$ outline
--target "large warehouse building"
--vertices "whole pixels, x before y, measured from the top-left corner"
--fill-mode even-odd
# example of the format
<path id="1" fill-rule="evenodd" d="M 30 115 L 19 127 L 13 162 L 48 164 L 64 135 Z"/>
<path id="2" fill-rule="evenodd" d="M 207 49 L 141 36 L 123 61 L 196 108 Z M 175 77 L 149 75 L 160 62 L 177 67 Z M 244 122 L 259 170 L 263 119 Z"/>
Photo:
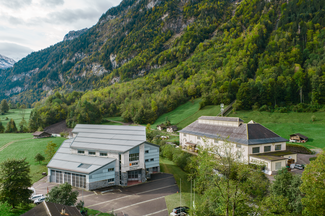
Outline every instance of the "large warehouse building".
<path id="1" fill-rule="evenodd" d="M 160 172 L 159 161 L 159 146 L 146 142 L 146 127 L 138 126 L 92 125 L 79 124 L 72 130 L 73 138 L 65 141 L 58 150 L 47 166 L 48 168 L 48 182 L 63 183 L 68 182 L 73 186 L 92 190 L 104 187 L 115 185 L 127 186 L 136 182 L 144 182 L 151 173 Z"/>

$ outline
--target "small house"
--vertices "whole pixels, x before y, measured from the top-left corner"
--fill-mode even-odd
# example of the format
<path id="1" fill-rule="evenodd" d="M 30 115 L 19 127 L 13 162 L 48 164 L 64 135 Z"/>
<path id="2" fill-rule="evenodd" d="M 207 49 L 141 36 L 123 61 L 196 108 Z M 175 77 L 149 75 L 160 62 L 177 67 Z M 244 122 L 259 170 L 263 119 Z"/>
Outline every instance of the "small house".
<path id="1" fill-rule="evenodd" d="M 51 137 L 52 134 L 48 133 L 44 131 L 35 131 L 37 132 L 33 133 L 34 139 L 40 138 L 44 138 Z"/>
<path id="2" fill-rule="evenodd" d="M 164 124 L 159 124 L 161 125 L 157 125 L 157 129 L 161 131 L 167 128 L 166 127 Z"/>
<path id="3" fill-rule="evenodd" d="M 177 126 L 175 125 L 170 125 L 172 126 L 167 126 L 167 132 L 173 133 L 173 132 L 177 131 Z"/>
<path id="4" fill-rule="evenodd" d="M 72 128 L 68 128 L 65 120 L 60 122 L 59 122 L 55 124 L 49 126 L 45 128 L 44 129 L 45 132 L 52 134 L 52 136 L 56 137 L 60 137 L 61 135 L 59 134 L 64 133 L 68 135 L 68 138 L 72 138 L 72 133 L 71 133 L 73 129 Z"/>
<path id="5" fill-rule="evenodd" d="M 308 141 L 308 137 L 303 135 L 299 133 L 294 133 L 296 134 L 292 134 L 290 135 L 290 139 L 291 143 L 293 140 L 293 142 L 304 143 Z"/>
<path id="6" fill-rule="evenodd" d="M 40 204 L 36 206 L 27 212 L 21 215 L 24 216 L 36 216 L 34 215 L 43 216 L 48 216 L 61 215 L 78 216 L 82 216 L 82 215 L 78 209 L 76 207 L 58 204 L 44 201 Z"/>

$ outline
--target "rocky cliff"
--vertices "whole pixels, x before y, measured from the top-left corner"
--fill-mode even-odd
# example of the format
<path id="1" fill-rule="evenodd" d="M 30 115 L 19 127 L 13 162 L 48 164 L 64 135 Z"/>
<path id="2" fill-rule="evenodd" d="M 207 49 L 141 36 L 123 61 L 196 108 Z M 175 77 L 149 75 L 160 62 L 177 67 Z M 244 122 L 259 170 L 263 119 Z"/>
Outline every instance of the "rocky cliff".
<path id="1" fill-rule="evenodd" d="M 89 28 L 84 28 L 84 29 L 76 31 L 71 31 L 67 34 L 64 36 L 63 41 L 67 41 L 72 40 L 76 38 L 85 33 L 88 29 Z"/>

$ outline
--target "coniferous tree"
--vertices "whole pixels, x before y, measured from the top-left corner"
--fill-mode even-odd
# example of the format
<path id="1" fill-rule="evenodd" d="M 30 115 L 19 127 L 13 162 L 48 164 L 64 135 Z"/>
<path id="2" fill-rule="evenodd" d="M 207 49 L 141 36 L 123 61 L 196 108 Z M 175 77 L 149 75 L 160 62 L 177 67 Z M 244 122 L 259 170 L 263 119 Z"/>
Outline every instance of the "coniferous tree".
<path id="1" fill-rule="evenodd" d="M 17 132 L 17 128 L 15 123 L 13 119 L 9 119 L 11 120 L 7 123 L 5 131 L 7 133 L 15 133 Z"/>
<path id="2" fill-rule="evenodd" d="M 0 133 L 4 133 L 5 131 L 5 129 L 1 121 L 0 122 Z"/>
<path id="3" fill-rule="evenodd" d="M 7 113 L 9 110 L 9 106 L 7 102 L 7 100 L 3 99 L 1 102 L 1 109 L 3 113 Z"/>

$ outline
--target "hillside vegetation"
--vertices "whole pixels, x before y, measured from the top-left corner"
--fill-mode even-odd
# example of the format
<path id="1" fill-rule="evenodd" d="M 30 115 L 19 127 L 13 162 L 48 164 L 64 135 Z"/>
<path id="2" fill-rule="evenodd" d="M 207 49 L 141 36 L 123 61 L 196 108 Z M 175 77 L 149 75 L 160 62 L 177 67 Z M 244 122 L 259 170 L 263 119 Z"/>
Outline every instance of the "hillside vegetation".
<path id="1" fill-rule="evenodd" d="M 109 10 L 101 17 L 96 25 L 75 40 L 62 42 L 47 49 L 34 53 L 17 63 L 14 68 L 4 71 L 0 82 L 2 97 L 8 97 L 21 91 L 14 99 L 32 102 L 57 90 L 62 94 L 53 94 L 47 99 L 36 105 L 30 119 L 43 127 L 67 118 L 68 126 L 72 127 L 77 123 L 100 123 L 102 116 L 122 116 L 125 122 L 133 121 L 140 124 L 153 123 L 160 116 L 173 110 L 191 99 L 202 97 L 200 107 L 223 103 L 228 104 L 237 98 L 237 108 L 246 109 L 274 110 L 284 113 L 291 111 L 317 111 L 325 102 L 325 48 L 325 0 L 307 1 L 303 0 L 277 1 L 248 0 L 231 2 L 224 0 L 179 1 L 169 0 L 162 1 L 142 0 L 138 1 L 124 0 L 119 6 Z M 72 91 L 83 91 L 89 89 L 94 90 L 81 93 Z"/>
<path id="2" fill-rule="evenodd" d="M 301 133 L 309 138 L 308 142 L 299 144 L 305 146 L 310 149 L 318 148 L 325 149 L 325 144 L 323 132 L 325 129 L 325 118 L 324 112 L 306 113 L 288 112 L 290 113 L 276 113 L 253 111 L 238 111 L 234 114 L 229 115 L 235 117 L 239 117 L 245 121 L 246 123 L 252 120 L 263 125 L 274 132 L 286 139 L 290 139 L 290 135 L 296 133 Z M 312 116 L 315 116 L 315 121 L 312 121 Z"/>

